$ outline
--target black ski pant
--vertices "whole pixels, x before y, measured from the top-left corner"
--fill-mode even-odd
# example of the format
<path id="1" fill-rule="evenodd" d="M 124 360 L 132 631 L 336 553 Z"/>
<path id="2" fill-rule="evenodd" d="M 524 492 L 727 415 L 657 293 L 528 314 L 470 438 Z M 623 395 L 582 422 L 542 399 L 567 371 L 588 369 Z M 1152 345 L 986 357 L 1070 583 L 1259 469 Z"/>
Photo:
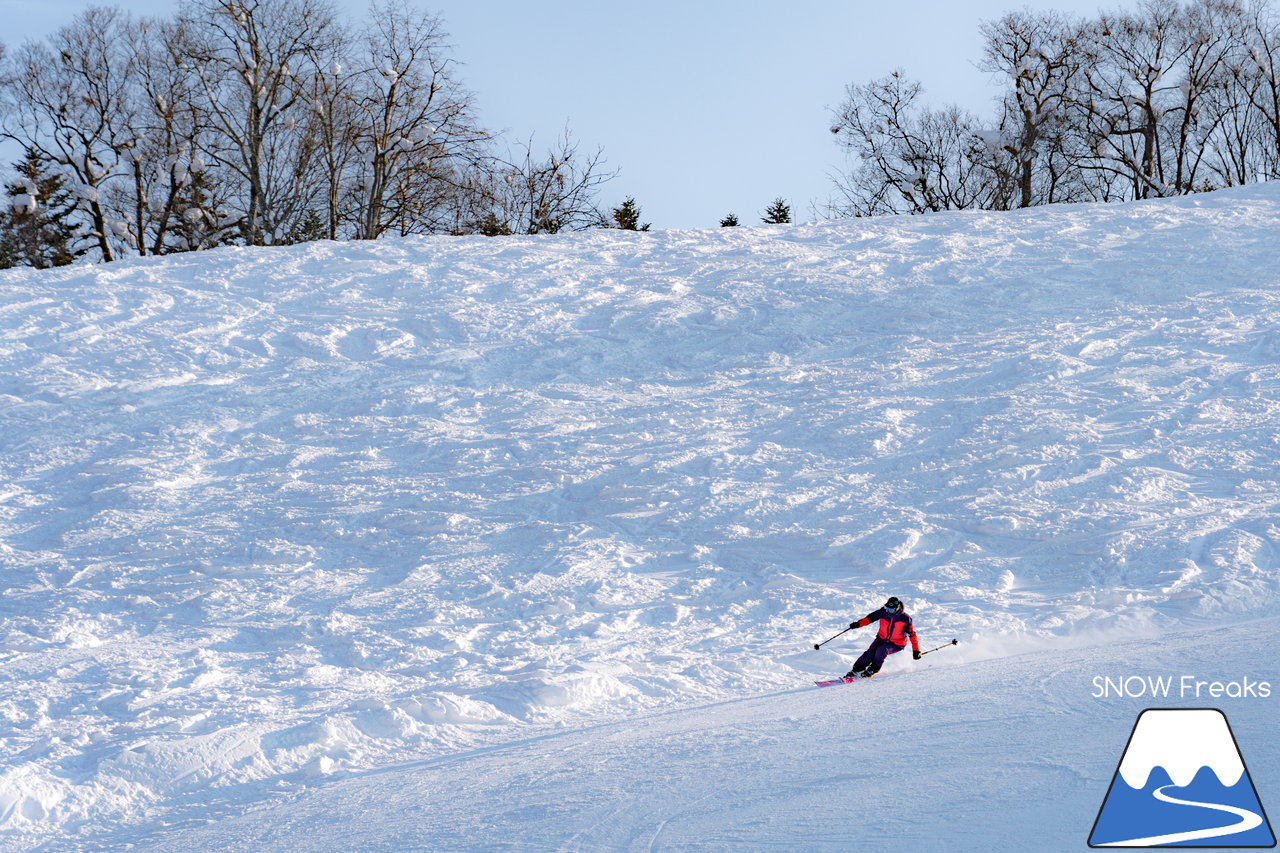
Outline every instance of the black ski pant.
<path id="1" fill-rule="evenodd" d="M 852 672 L 862 672 L 868 665 L 872 666 L 872 674 L 880 670 L 887 656 L 901 651 L 905 647 L 877 637 L 863 654 L 857 659 L 852 668 Z"/>

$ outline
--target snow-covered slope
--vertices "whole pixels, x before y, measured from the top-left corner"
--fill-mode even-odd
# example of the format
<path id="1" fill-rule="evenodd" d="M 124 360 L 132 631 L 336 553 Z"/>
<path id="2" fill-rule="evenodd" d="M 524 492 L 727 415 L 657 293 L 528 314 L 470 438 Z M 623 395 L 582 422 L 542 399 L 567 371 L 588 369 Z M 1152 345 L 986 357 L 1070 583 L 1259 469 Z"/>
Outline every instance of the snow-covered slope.
<path id="1" fill-rule="evenodd" d="M 866 633 L 811 648 L 894 593 L 907 600 L 927 647 L 960 636 L 963 645 L 937 654 L 947 666 L 1039 649 L 1071 648 L 1274 613 L 1280 493 L 1280 186 L 1266 185 L 1163 202 L 848 221 L 808 226 L 498 239 L 424 239 L 215 252 L 44 272 L 0 272 L 0 663 L 0 845 L 79 844 L 216 794 L 224 802 L 254 801 L 273 791 L 564 729 L 787 689 L 846 667 Z"/>
<path id="2" fill-rule="evenodd" d="M 86 851 L 114 851 L 127 841 L 148 853 L 187 853 L 194 850 L 246 853 L 330 853 L 334 851 L 689 851 L 832 851 L 895 849 L 995 853 L 1083 851 L 1143 700 L 1093 700 L 1091 681 L 1099 673 L 1159 678 L 1202 657 L 1206 643 L 1219 650 L 1214 664 L 1238 673 L 1263 671 L 1268 641 L 1280 628 L 1274 619 L 1251 625 L 1071 651 L 1050 651 L 953 667 L 938 663 L 870 682 L 820 690 L 804 687 L 543 736 L 359 773 L 324 785 L 277 790 L 245 810 L 223 795 L 179 805 L 160 821 L 95 838 Z M 1224 705 L 1263 797 L 1280 793 L 1280 739 L 1273 737 L 1276 715 L 1270 703 L 1238 701 Z M 1195 706 L 1191 698 L 1164 704 Z"/>

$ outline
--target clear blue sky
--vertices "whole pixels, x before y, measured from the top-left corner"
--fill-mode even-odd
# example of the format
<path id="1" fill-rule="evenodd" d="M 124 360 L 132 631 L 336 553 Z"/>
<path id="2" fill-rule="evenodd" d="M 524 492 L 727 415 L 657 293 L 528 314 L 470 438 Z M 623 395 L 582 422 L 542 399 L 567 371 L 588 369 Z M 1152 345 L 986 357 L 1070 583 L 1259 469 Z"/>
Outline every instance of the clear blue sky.
<path id="1" fill-rule="evenodd" d="M 793 6 L 759 0 L 653 0 L 624 4 L 585 0 L 440 0 L 423 4 L 445 20 L 463 75 L 487 125 L 548 146 L 567 123 L 584 149 L 603 148 L 609 166 L 621 172 L 604 190 L 602 200 L 611 206 L 632 194 L 655 228 L 711 227 L 732 210 L 744 224 L 758 221 L 764 207 L 778 195 L 791 202 L 796 220 L 804 220 L 833 193 L 830 175 L 844 163 L 829 131 L 831 109 L 840 104 L 846 83 L 869 81 L 899 67 L 924 84 L 929 103 L 956 103 L 981 114 L 991 114 L 995 87 L 975 66 L 980 57 L 979 22 L 1015 8 L 1053 8 L 1087 15 L 1129 3 L 1070 0 L 923 0 L 907 3 L 819 0 Z M 78 0 L 0 0 L 0 40 L 12 44 L 47 34 L 87 4 Z M 172 0 L 137 0 L 119 4 L 138 14 L 169 14 Z M 336 0 L 355 17 L 366 8 L 362 0 Z"/>

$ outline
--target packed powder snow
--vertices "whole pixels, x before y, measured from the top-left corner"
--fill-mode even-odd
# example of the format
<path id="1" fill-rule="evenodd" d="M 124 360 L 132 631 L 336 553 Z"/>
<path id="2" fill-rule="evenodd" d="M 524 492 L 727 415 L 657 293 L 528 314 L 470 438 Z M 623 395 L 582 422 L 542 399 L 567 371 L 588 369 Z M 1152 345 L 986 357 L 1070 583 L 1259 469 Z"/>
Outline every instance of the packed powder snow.
<path id="1" fill-rule="evenodd" d="M 777 691 L 842 673 L 870 637 L 863 633 L 815 652 L 811 646 L 895 594 L 907 601 L 923 646 L 962 640 L 929 660 L 934 667 L 1237 622 L 1275 609 L 1280 491 L 1280 186 L 1269 184 L 1172 200 L 841 221 L 813 225 L 515 238 L 424 238 L 212 251 L 46 271 L 0 271 L 0 562 L 6 587 L 0 599 L 0 847 L 76 843 L 206 801 L 251 803 L 279 790 L 521 738 Z M 901 654 L 886 663 L 885 684 L 914 665 Z"/>

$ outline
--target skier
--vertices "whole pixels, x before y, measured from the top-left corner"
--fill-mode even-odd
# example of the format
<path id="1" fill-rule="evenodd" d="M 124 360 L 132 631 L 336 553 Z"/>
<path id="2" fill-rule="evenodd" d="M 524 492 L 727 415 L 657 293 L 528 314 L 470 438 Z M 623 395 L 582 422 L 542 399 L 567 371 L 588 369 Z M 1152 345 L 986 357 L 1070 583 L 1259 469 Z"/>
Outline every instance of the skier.
<path id="1" fill-rule="evenodd" d="M 879 619 L 878 634 L 866 651 L 858 658 L 844 678 L 871 677 L 878 672 L 887 656 L 902 651 L 908 637 L 912 647 L 914 660 L 919 660 L 921 655 L 911 616 L 907 614 L 901 601 L 895 596 L 888 599 L 882 608 L 867 615 L 857 622 L 850 624 L 850 630 L 866 626 Z"/>

